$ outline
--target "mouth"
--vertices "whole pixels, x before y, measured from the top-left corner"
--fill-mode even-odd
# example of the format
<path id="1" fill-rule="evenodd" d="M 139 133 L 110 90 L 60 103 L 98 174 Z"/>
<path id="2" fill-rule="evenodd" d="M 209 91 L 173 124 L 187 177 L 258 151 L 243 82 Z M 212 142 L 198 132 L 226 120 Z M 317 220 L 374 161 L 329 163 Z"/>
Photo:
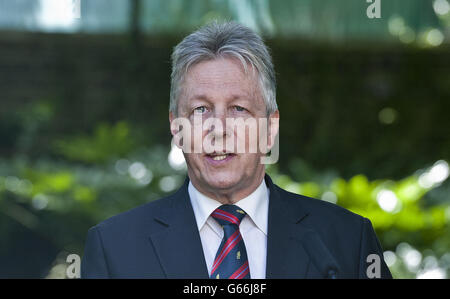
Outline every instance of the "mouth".
<path id="1" fill-rule="evenodd" d="M 230 160 L 234 157 L 236 156 L 236 154 L 230 153 L 213 153 L 211 154 L 207 154 L 206 156 L 207 160 L 215 164 L 220 164 L 224 162 L 226 162 Z"/>

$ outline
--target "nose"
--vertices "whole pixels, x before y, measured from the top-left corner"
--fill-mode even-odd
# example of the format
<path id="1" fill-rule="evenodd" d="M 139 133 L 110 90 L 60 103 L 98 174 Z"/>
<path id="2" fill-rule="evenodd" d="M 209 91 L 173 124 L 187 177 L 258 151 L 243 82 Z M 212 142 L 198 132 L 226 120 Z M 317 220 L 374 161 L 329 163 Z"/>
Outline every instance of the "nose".
<path id="1" fill-rule="evenodd" d="M 208 139 L 211 138 L 210 143 L 215 145 L 215 150 L 220 151 L 225 151 L 227 146 L 227 137 L 231 137 L 231 133 L 227 128 L 227 120 L 226 122 L 227 116 L 227 111 L 225 108 L 217 107 L 216 108 L 211 116 L 213 118 L 208 120 Z"/>
<path id="2" fill-rule="evenodd" d="M 227 114 L 225 109 L 222 109 L 218 108 L 220 109 L 215 109 L 214 112 L 213 116 L 214 118 L 213 125 L 210 129 L 213 133 L 215 138 L 224 138 L 226 135 L 226 122 Z"/>
<path id="3" fill-rule="evenodd" d="M 222 124 L 222 128 L 225 128 L 226 124 L 226 120 L 227 116 L 226 111 L 223 109 L 216 109 L 214 112 L 214 118 Z"/>

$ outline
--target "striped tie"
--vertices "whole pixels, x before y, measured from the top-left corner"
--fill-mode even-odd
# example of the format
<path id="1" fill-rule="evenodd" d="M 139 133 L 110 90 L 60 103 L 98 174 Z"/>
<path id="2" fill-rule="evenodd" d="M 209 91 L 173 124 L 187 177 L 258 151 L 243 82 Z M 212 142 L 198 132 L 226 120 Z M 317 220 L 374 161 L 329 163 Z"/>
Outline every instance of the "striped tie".
<path id="1" fill-rule="evenodd" d="M 239 226 L 246 213 L 238 207 L 234 205 L 223 205 L 215 210 L 211 215 L 223 228 L 224 232 L 224 236 L 216 255 L 212 268 L 210 277 L 216 279 L 250 279 L 250 273 L 246 249 L 245 245 L 239 230 Z"/>

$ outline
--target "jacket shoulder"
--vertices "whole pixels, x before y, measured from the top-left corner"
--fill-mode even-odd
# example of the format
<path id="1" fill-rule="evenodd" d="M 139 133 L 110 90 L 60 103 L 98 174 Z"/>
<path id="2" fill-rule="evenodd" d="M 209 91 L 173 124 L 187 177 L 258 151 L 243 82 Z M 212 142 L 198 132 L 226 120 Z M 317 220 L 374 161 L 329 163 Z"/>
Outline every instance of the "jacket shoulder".
<path id="1" fill-rule="evenodd" d="M 291 208 L 299 210 L 306 211 L 310 220 L 315 220 L 323 224 L 338 225 L 338 226 L 347 224 L 351 226 L 358 225 L 356 226 L 361 226 L 363 222 L 369 220 L 355 213 L 334 203 L 293 193 L 276 186 L 276 188 L 282 198 L 286 200 Z"/>
<path id="2" fill-rule="evenodd" d="M 114 230 L 119 229 L 123 230 L 131 227 L 138 226 L 147 225 L 153 222 L 154 217 L 155 217 L 171 205 L 171 196 L 167 196 L 160 199 L 149 202 L 136 207 L 129 210 L 113 216 L 97 224 L 95 228 L 102 230 Z"/>

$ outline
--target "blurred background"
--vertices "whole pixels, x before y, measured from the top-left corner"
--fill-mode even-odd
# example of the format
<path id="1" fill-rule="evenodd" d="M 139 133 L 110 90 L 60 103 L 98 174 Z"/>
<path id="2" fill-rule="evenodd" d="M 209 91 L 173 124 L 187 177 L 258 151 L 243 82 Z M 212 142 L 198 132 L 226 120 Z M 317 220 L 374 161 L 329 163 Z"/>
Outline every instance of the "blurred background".
<path id="1" fill-rule="evenodd" d="M 449 0 L 379 0 L 369 4 L 366 0 L 129 0 L 0 0 L 0 278 L 66 278 L 67 254 L 82 254 L 88 228 L 111 216 L 171 193 L 184 181 L 186 171 L 183 156 L 171 146 L 168 117 L 171 50 L 186 34 L 213 19 L 236 20 L 261 33 L 272 51 L 278 79 L 278 102 L 281 114 L 280 161 L 267 169 L 275 182 L 290 191 L 335 203 L 370 219 L 385 250 L 384 257 L 395 278 L 450 278 L 450 185 L 449 181 L 450 139 L 450 6 Z"/>

